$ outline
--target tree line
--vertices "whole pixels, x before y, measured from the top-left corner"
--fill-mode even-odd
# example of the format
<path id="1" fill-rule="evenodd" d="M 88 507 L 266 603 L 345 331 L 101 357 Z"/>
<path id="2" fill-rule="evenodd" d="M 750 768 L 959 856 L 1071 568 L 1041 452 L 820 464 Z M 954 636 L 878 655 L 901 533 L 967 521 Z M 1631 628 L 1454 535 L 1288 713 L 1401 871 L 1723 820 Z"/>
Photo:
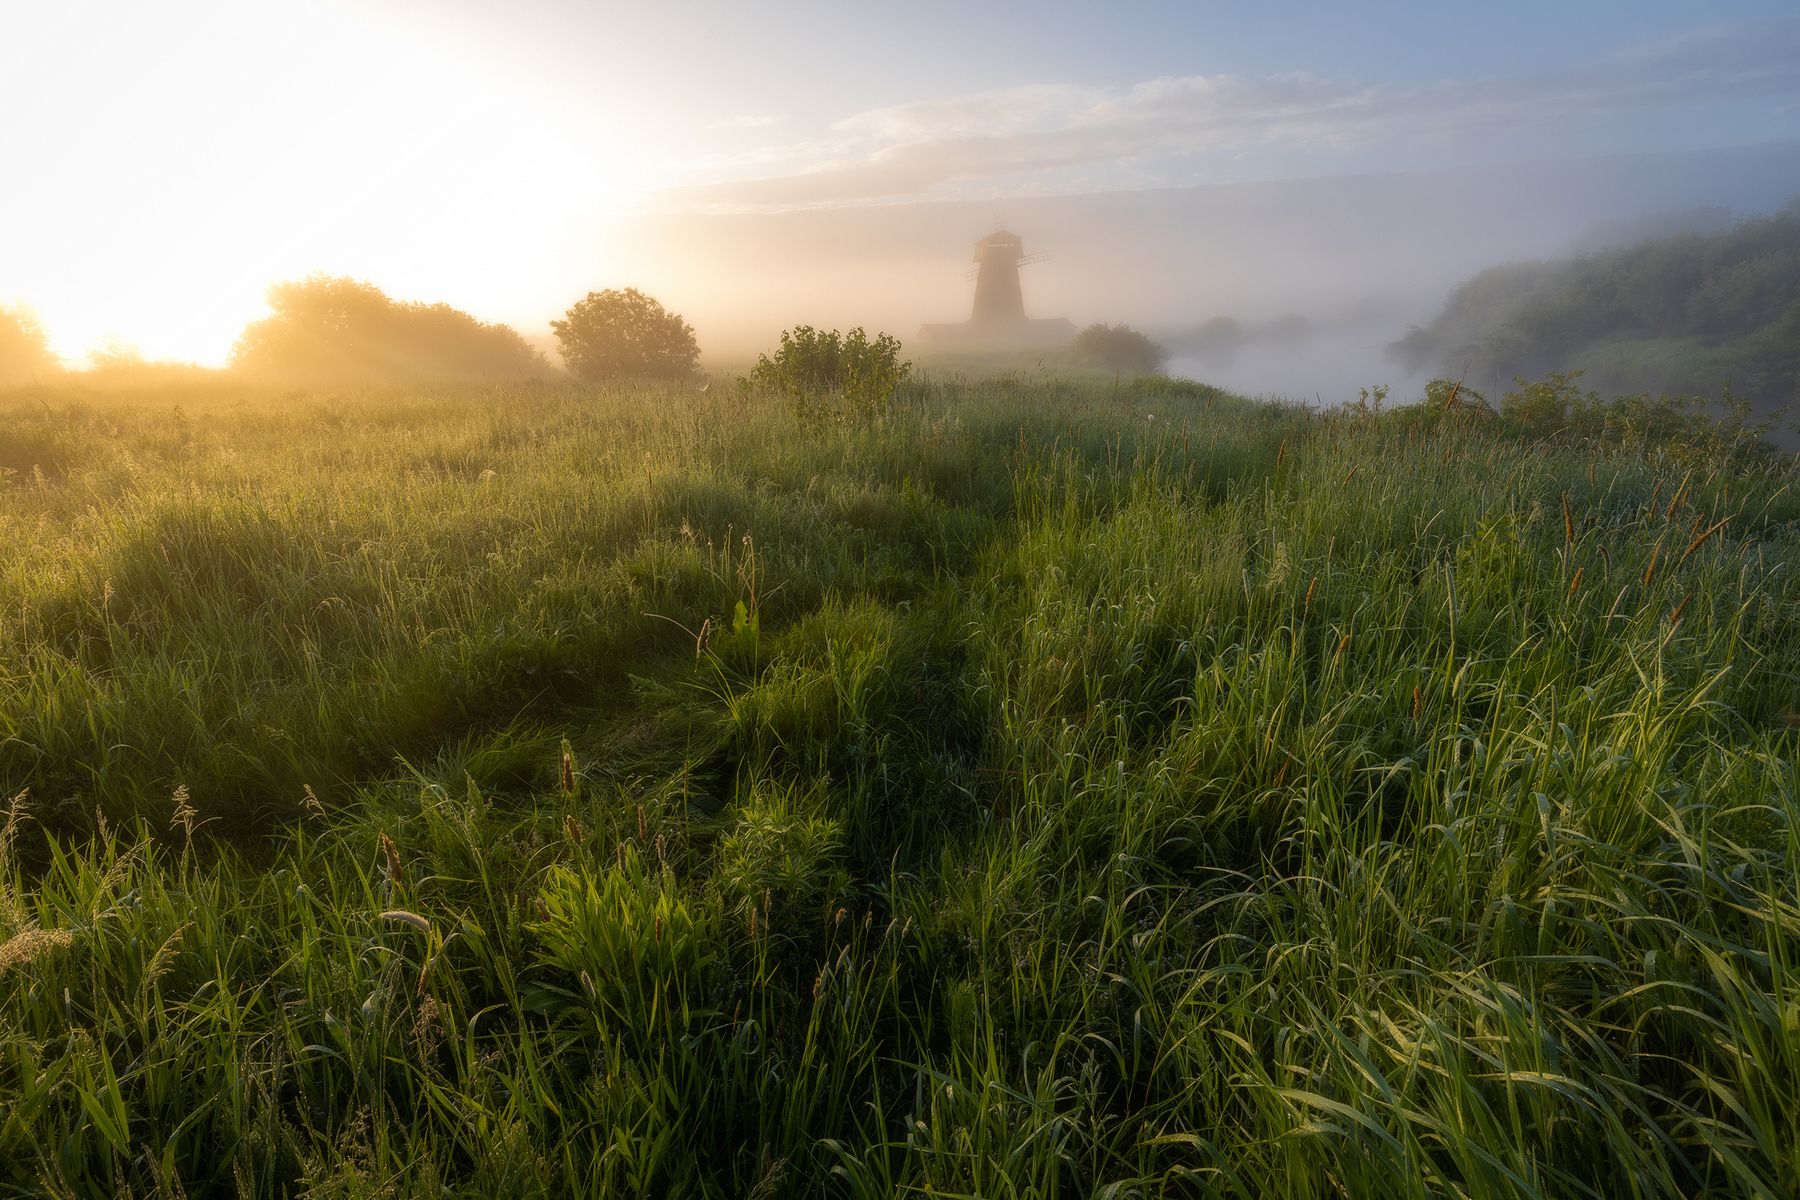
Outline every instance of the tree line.
<path id="1" fill-rule="evenodd" d="M 230 369 L 259 382 L 293 386 L 353 386 L 427 382 L 473 384 L 551 378 L 559 373 L 543 353 L 509 325 L 484 322 L 447 304 L 398 301 L 370 283 L 347 278 L 318 275 L 274 285 L 267 294 L 271 313 L 247 326 L 232 349 Z M 696 372 L 699 353 L 692 326 L 648 295 L 630 288 L 590 292 L 551 325 L 566 372 L 578 379 L 683 378 Z M 38 320 L 24 307 L 0 307 L 0 387 L 56 377 L 64 368 Z M 115 372 L 152 368 L 126 349 L 110 345 L 93 356 L 95 369 Z"/>
<path id="2" fill-rule="evenodd" d="M 372 284 L 350 278 L 318 275 L 276 284 L 266 293 L 271 313 L 246 326 L 229 358 L 232 372 L 257 382 L 296 387 L 384 386 L 416 383 L 477 384 L 551 378 L 561 373 L 545 354 L 509 325 L 485 322 L 447 304 L 398 301 Z M 591 291 L 550 324 L 565 373 L 579 380 L 635 379 L 666 380 L 688 378 L 697 372 L 699 351 L 692 326 L 638 288 Z M 1157 374 L 1168 356 L 1161 346 L 1126 325 L 1093 324 L 1080 331 L 1067 350 L 1072 363 L 1133 375 Z M 64 371 L 39 322 L 25 309 L 0 307 L 0 386 L 34 382 Z M 90 355 L 93 372 L 124 378 L 184 369 L 172 364 L 147 363 L 129 347 L 111 343 Z M 837 353 L 808 345 L 800 356 L 814 366 Z M 875 352 L 871 377 L 885 381 L 892 364 Z M 784 348 L 793 334 L 818 332 L 804 326 L 783 335 Z M 852 370 L 854 386 L 868 382 Z"/>

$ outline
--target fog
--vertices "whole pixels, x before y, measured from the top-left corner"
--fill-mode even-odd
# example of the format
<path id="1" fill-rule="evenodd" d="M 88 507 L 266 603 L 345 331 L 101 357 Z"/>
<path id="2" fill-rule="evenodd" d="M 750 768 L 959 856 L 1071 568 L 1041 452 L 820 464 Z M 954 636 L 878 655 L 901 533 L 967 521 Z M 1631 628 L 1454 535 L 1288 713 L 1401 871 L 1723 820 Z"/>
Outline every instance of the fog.
<path id="1" fill-rule="evenodd" d="M 1458 171 L 1399 173 L 989 201 L 820 208 L 764 213 L 662 213 L 635 218 L 623 250 L 608 257 L 608 282 L 641 283 L 692 320 L 709 360 L 727 361 L 756 352 L 788 325 L 864 326 L 892 331 L 910 342 L 922 323 L 962 320 L 969 315 L 971 243 L 1002 225 L 1021 236 L 1027 252 L 1045 259 L 1023 269 L 1028 315 L 1129 323 L 1160 338 L 1173 354 L 1170 369 L 1247 392 L 1329 403 L 1354 398 L 1359 387 L 1387 383 L 1398 400 L 1423 384 L 1387 359 L 1385 345 L 1435 314 L 1452 288 L 1491 264 L 1579 253 L 1645 236 L 1719 227 L 1739 217 L 1776 210 L 1800 192 L 1800 142 L 1691 153 L 1593 158 Z M 1222 316 L 1255 333 L 1227 353 L 1184 346 L 1187 333 Z"/>

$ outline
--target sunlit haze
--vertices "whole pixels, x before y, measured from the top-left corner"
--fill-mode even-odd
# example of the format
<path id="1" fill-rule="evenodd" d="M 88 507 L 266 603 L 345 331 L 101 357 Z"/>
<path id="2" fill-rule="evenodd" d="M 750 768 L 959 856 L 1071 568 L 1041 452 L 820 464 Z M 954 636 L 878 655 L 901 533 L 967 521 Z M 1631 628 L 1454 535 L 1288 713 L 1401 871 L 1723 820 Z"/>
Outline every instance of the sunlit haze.
<path id="1" fill-rule="evenodd" d="M 1756 212 L 1800 189 L 1792 132 L 1800 115 L 1800 22 L 1785 3 L 1691 4 L 1343 5 L 908 5 L 882 12 L 818 4 L 660 6 L 539 2 L 16 4 L 0 20 L 0 302 L 30 305 L 70 364 L 111 338 L 156 357 L 220 364 L 272 282 L 322 272 L 368 280 L 397 298 L 443 301 L 542 340 L 548 321 L 589 288 L 640 285 L 688 314 L 708 352 L 765 336 L 788 320 L 870 321 L 905 332 L 966 309 L 968 244 L 1003 219 L 1052 257 L 1030 279 L 1032 305 L 1079 319 L 1129 318 L 1154 325 L 1299 311 L 1326 318 L 1362 311 L 1405 327 L 1463 274 L 1502 257 L 1557 254 L 1597 225 L 1700 204 Z M 1433 193 L 1455 198 L 1457 211 L 1430 211 Z M 1403 251 L 1379 238 L 1418 233 Z"/>

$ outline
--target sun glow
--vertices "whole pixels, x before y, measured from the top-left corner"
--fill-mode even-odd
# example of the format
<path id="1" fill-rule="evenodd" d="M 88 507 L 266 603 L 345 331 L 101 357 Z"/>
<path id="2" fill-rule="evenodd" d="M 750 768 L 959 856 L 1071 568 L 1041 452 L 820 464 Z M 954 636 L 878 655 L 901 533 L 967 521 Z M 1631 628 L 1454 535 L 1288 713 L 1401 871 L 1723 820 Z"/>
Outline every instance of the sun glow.
<path id="1" fill-rule="evenodd" d="M 446 300 L 488 319 L 543 323 L 547 298 L 579 294 L 606 251 L 607 212 L 625 206 L 646 172 L 627 131 L 575 116 L 524 81 L 492 74 L 396 22 L 350 7 L 207 3 L 181 6 L 90 4 L 32 6 L 9 15 L 0 50 L 0 110 L 10 114 L 0 133 L 0 303 L 25 302 L 37 312 L 57 351 L 74 366 L 111 338 L 153 358 L 222 364 L 244 323 L 260 314 L 269 283 L 321 271 L 369 279 L 398 297 Z"/>

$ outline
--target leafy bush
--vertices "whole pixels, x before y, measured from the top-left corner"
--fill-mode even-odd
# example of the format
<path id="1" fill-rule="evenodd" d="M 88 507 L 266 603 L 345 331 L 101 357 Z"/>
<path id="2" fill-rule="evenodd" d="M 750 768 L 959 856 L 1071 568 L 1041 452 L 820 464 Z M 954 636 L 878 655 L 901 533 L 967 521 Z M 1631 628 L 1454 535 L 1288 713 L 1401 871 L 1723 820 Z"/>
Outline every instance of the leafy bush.
<path id="1" fill-rule="evenodd" d="M 1073 341 L 1071 349 L 1076 361 L 1116 371 L 1141 375 L 1152 375 L 1158 373 L 1167 359 L 1167 351 L 1145 335 L 1125 325 L 1092 324 L 1082 330 Z"/>
<path id="2" fill-rule="evenodd" d="M 592 292 L 569 308 L 564 320 L 551 322 L 561 356 L 570 372 L 582 380 L 596 381 L 616 378 L 678 380 L 694 375 L 700 353 L 691 326 L 677 314 L 666 310 L 653 298 L 633 288 Z"/>
<path id="3" fill-rule="evenodd" d="M 901 383 L 910 377 L 912 363 L 900 359 L 902 345 L 894 336 L 880 332 L 872 341 L 861 327 L 843 333 L 800 326 L 783 332 L 774 356 L 762 355 L 742 384 L 780 394 L 802 415 L 821 415 L 837 409 L 860 415 L 871 415 L 887 409 Z"/>
<path id="4" fill-rule="evenodd" d="M 254 377 L 290 385 L 343 385 L 424 382 L 496 383 L 543 377 L 551 372 L 545 358 L 507 325 L 485 323 L 448 305 L 396 301 L 368 282 L 316 275 L 272 286 L 268 294 L 272 315 L 247 326 L 232 352 L 232 367 Z"/>

